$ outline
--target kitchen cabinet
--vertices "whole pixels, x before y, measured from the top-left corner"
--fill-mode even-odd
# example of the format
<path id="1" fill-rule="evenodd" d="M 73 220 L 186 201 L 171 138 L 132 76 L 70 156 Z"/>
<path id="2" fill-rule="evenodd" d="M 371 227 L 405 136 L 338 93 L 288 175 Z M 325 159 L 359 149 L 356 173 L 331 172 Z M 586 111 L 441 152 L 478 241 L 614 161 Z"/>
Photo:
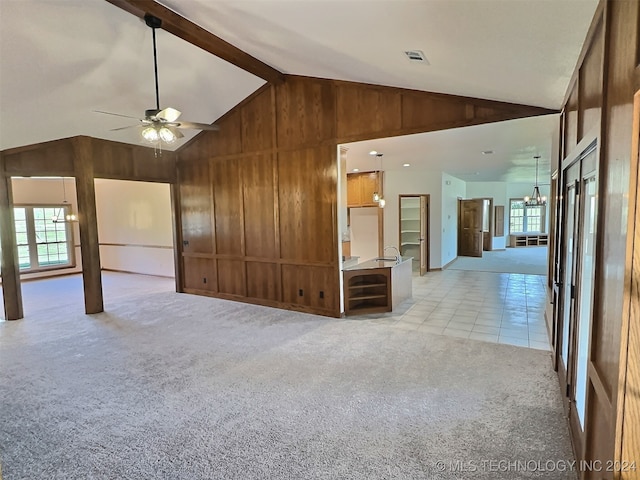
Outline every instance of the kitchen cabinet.
<path id="1" fill-rule="evenodd" d="M 391 259 L 379 257 L 344 269 L 344 291 L 345 315 L 355 315 L 369 313 L 390 312 L 412 296 L 412 271 L 410 258 Z"/>
<path id="2" fill-rule="evenodd" d="M 373 199 L 374 192 L 378 192 L 382 196 L 382 191 L 381 172 L 374 172 L 352 173 L 347 175 L 347 207 L 374 207 L 379 205 Z"/>

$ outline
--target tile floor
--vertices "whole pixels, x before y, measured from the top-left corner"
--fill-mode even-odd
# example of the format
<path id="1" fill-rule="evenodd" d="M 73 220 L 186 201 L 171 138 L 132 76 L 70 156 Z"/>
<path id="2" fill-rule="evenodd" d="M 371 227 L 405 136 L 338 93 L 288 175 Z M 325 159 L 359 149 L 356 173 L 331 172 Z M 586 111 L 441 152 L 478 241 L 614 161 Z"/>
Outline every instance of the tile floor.
<path id="1" fill-rule="evenodd" d="M 405 301 L 392 312 L 384 314 L 373 314 L 350 317 L 357 318 L 378 319 L 382 322 L 392 322 L 398 328 L 427 332 L 437 334 L 546 350 L 550 349 L 544 317 L 546 299 L 545 276 L 535 275 L 449 270 L 429 272 L 423 277 L 413 276 L 413 299 Z"/>

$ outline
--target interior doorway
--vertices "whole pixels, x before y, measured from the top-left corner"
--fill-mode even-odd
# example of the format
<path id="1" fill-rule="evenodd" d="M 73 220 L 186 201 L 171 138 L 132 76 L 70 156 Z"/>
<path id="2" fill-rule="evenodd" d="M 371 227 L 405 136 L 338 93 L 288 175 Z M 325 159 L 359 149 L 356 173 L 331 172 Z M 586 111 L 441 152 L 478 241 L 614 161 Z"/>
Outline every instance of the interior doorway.
<path id="1" fill-rule="evenodd" d="M 458 232 L 458 256 L 463 256 L 482 257 L 483 247 L 483 223 L 484 199 L 459 199 Z"/>
<path id="2" fill-rule="evenodd" d="M 414 194 L 412 195 L 399 195 L 399 251 L 402 256 L 413 257 L 412 267 L 413 271 L 419 273 L 420 276 L 424 275 L 430 270 L 429 239 L 429 200 L 430 196 L 427 194 Z"/>
<path id="3" fill-rule="evenodd" d="M 586 407 L 594 384 L 601 382 L 591 362 L 591 332 L 593 328 L 593 283 L 595 276 L 596 255 L 598 170 L 597 165 L 598 151 L 595 141 L 569 166 L 563 170 L 563 199 L 561 228 L 560 267 L 555 280 L 559 285 L 559 308 L 555 311 L 554 327 L 555 349 L 560 380 L 566 388 L 567 395 L 565 404 L 569 414 L 570 426 L 576 440 L 577 458 L 583 458 L 586 439 L 587 411 Z"/>

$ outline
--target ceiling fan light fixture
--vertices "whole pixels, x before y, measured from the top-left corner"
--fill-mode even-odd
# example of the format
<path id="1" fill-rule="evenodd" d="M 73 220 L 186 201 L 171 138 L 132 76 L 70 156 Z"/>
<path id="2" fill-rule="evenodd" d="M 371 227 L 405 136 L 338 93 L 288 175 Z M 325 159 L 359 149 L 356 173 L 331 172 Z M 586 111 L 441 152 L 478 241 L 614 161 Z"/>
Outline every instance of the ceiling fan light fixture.
<path id="1" fill-rule="evenodd" d="M 172 130 L 166 127 L 161 127 L 158 132 L 159 138 L 164 142 L 169 144 L 175 142 L 176 138 L 176 136 Z"/>
<path id="2" fill-rule="evenodd" d="M 151 143 L 155 143 L 159 141 L 160 137 L 158 130 L 154 127 L 153 126 L 149 126 L 149 127 L 144 128 L 141 133 L 142 136 L 144 140 Z"/>

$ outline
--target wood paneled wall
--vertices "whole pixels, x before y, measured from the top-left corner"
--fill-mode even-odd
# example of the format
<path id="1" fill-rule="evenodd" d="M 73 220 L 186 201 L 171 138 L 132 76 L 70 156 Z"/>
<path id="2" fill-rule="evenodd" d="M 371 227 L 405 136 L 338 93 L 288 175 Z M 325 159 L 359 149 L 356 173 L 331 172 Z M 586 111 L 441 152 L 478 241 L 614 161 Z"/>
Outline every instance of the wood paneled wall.
<path id="1" fill-rule="evenodd" d="M 436 130 L 551 113 L 556 112 L 540 108 L 379 86 L 287 75 L 284 84 L 264 86 L 216 122 L 220 127 L 219 132 L 203 132 L 178 151 L 179 232 L 182 264 L 178 270 L 184 281 L 184 291 L 334 316 L 340 316 L 337 199 L 338 143 Z"/>
<path id="2" fill-rule="evenodd" d="M 611 461 L 630 460 L 640 461 L 640 451 L 633 452 L 634 458 L 629 457 L 629 451 L 622 453 L 622 433 L 625 421 L 621 407 L 625 400 L 618 395 L 632 394 L 637 398 L 637 391 L 625 390 L 620 383 L 621 373 L 626 370 L 627 353 L 634 349 L 640 351 L 639 339 L 622 336 L 625 307 L 628 317 L 631 291 L 625 285 L 637 284 L 640 279 L 640 271 L 630 269 L 630 259 L 625 256 L 628 235 L 633 235 L 633 231 L 627 231 L 628 220 L 626 214 L 635 212 L 636 204 L 629 205 L 628 201 L 639 202 L 635 191 L 638 187 L 635 179 L 629 184 L 630 173 L 635 170 L 638 159 L 632 156 L 633 97 L 638 88 L 638 77 L 640 3 L 636 0 L 602 1 L 598 8 L 565 100 L 561 142 L 563 153 L 562 164 L 566 166 L 579 155 L 582 148 L 596 138 L 600 149 L 597 258 L 595 278 L 593 323 L 589 356 L 589 384 L 587 400 L 584 459 L 589 460 Z M 583 472 L 583 478 L 638 478 L 639 464 L 636 472 L 591 471 Z M 561 217 L 557 226 L 561 228 Z M 631 322 L 638 322 L 637 316 Z"/>
<path id="3" fill-rule="evenodd" d="M 15 234 L 11 234 L 13 222 L 12 201 L 10 190 L 10 176 L 61 176 L 76 177 L 76 182 L 82 255 L 85 310 L 88 314 L 103 311 L 103 305 L 95 204 L 94 179 L 101 178 L 168 183 L 174 184 L 176 172 L 174 152 L 166 151 L 159 155 L 151 148 L 80 136 L 0 151 L 0 218 L 0 224 L 4 233 L 0 238 L 3 253 L 2 266 L 5 318 L 11 320 L 22 318 L 23 312 Z"/>

